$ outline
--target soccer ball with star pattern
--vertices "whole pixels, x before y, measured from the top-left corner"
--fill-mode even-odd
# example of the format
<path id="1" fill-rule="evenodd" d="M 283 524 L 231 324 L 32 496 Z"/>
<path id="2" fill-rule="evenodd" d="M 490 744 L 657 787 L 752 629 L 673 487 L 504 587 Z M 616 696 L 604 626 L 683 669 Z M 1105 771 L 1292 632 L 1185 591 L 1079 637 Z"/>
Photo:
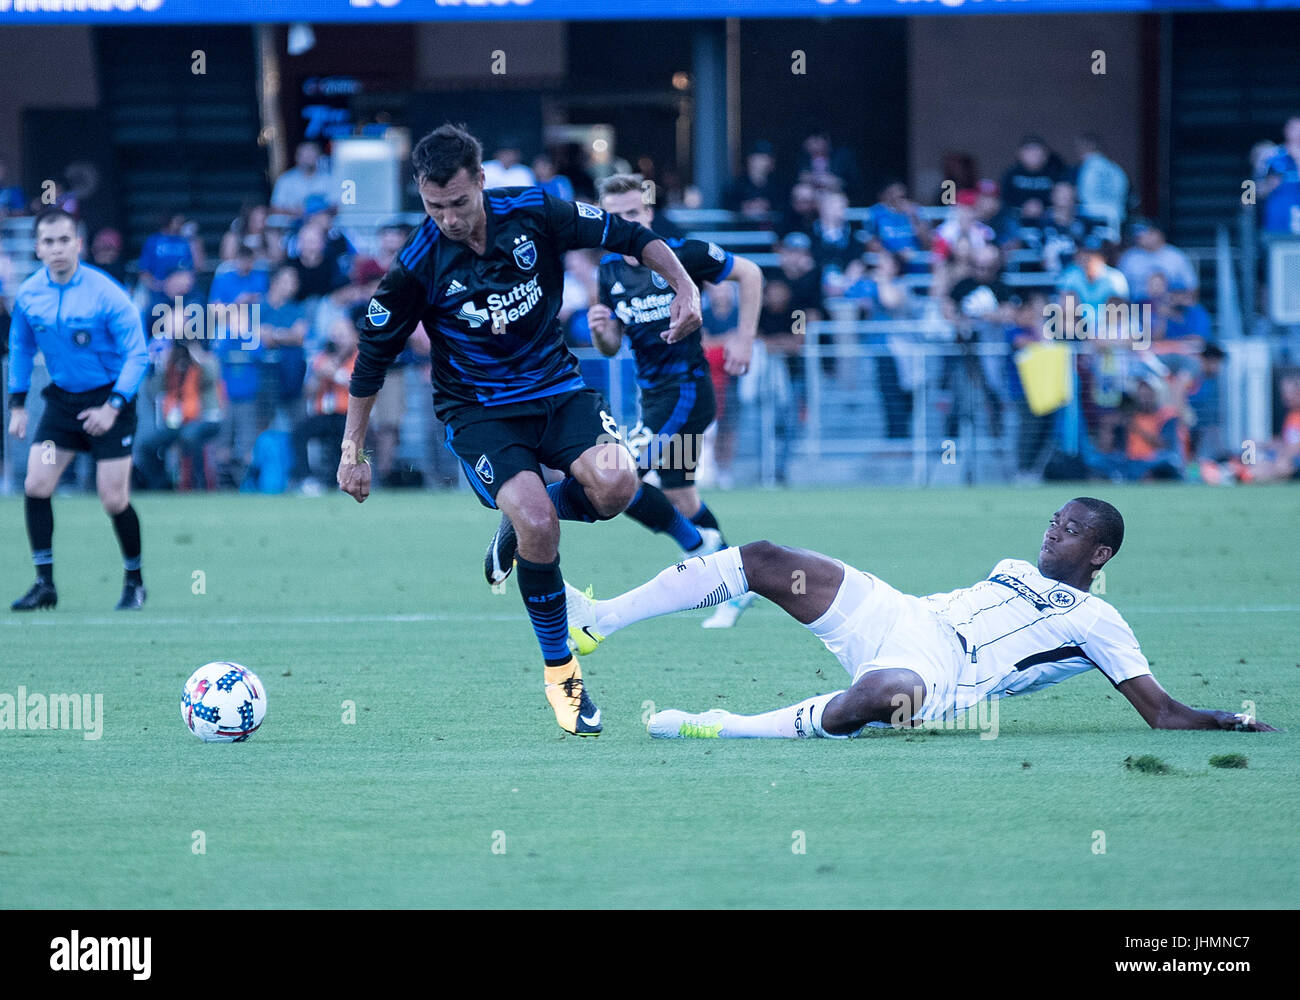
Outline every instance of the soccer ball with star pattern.
<path id="1" fill-rule="evenodd" d="M 222 661 L 205 664 L 194 672 L 184 686 L 181 699 L 181 716 L 190 731 L 203 742 L 241 742 L 250 738 L 262 724 L 267 708 L 266 691 L 260 680 L 253 672 L 238 664 Z"/>

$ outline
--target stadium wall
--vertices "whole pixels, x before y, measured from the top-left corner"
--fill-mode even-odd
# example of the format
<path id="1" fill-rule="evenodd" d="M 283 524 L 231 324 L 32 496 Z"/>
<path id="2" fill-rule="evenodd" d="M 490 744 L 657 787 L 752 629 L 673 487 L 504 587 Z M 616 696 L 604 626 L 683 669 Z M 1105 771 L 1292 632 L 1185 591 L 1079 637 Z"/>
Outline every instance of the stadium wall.
<path id="1" fill-rule="evenodd" d="M 81 25 L 57 25 L 53 26 L 9 27 L 0 32 L 0 95 L 0 154 L 9 161 L 11 177 L 20 178 L 25 188 L 35 193 L 40 181 L 24 176 L 24 151 L 22 147 L 22 113 L 27 107 L 95 107 L 99 100 L 90 26 Z M 51 67 L 58 67 L 58 72 L 51 72 Z"/>
<path id="2" fill-rule="evenodd" d="M 951 150 L 971 152 L 983 176 L 998 179 L 1012 161 L 1023 133 L 1039 133 L 1069 162 L 1074 162 L 1073 139 L 1078 131 L 1095 131 L 1101 138 L 1105 152 L 1133 178 L 1140 177 L 1142 142 L 1142 74 L 1139 15 L 1085 15 L 1052 17 L 910 18 L 908 39 L 910 151 L 912 189 L 923 199 L 939 189 L 942 155 Z M 1105 75 L 1092 73 L 1093 52 L 1105 52 Z"/>

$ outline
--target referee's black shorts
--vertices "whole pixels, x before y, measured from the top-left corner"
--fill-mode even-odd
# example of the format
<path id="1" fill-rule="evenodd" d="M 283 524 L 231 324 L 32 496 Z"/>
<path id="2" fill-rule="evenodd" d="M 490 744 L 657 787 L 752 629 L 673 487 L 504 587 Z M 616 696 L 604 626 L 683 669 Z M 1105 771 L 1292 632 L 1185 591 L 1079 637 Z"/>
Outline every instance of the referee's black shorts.
<path id="1" fill-rule="evenodd" d="M 641 425 L 649 435 L 637 435 L 631 443 L 637 448 L 640 471 L 643 475 L 652 469 L 657 471 L 663 489 L 679 489 L 693 484 L 704 432 L 717 416 L 715 391 L 709 373 L 705 371 L 676 384 L 642 391 L 641 402 Z"/>
<path id="2" fill-rule="evenodd" d="M 496 496 L 501 486 L 521 471 L 533 471 L 542 477 L 542 464 L 568 473 L 572 463 L 586 450 L 601 443 L 623 443 L 602 393 L 589 387 L 537 399 L 496 406 L 468 406 L 447 416 L 445 446 L 459 459 L 465 476 L 483 505 L 496 510 Z"/>
<path id="3" fill-rule="evenodd" d="M 68 392 L 51 383 L 42 390 L 45 408 L 35 434 L 30 440 L 36 445 L 49 441 L 59 448 L 79 452 L 89 452 L 96 461 L 120 458 L 130 455 L 137 426 L 136 404 L 134 399 L 126 403 L 121 410 L 114 425 L 102 435 L 93 436 L 86 433 L 77 414 L 89 408 L 103 406 L 113 390 L 113 383 L 78 394 Z"/>

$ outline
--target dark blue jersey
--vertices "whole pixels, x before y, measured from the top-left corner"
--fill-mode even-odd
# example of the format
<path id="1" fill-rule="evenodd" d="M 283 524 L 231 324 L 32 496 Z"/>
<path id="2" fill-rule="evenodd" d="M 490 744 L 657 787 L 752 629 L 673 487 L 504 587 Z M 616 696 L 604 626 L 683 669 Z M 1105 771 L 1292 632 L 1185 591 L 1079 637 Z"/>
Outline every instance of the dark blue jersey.
<path id="1" fill-rule="evenodd" d="M 483 256 L 441 235 L 431 218 L 413 233 L 392 264 L 370 302 L 361 329 L 359 352 L 351 382 L 352 396 L 374 396 L 416 325 L 422 322 L 431 342 L 435 412 L 442 421 L 466 406 L 495 406 L 541 398 L 583 387 L 576 360 L 565 345 L 557 315 L 562 300 L 565 251 L 600 246 L 637 257 L 656 236 L 647 228 L 619 219 L 592 205 L 560 200 L 534 187 L 485 190 L 486 246 Z"/>
<path id="2" fill-rule="evenodd" d="M 708 371 L 698 329 L 676 344 L 667 344 L 660 336 L 670 325 L 670 309 L 674 294 L 664 278 L 644 265 L 630 265 L 617 254 L 608 254 L 601 260 L 598 271 L 599 300 L 608 307 L 622 323 L 634 354 L 638 384 L 644 389 L 660 388 Z M 722 281 L 731 273 L 734 257 L 716 244 L 697 240 L 667 239 L 667 243 L 695 283 Z"/>

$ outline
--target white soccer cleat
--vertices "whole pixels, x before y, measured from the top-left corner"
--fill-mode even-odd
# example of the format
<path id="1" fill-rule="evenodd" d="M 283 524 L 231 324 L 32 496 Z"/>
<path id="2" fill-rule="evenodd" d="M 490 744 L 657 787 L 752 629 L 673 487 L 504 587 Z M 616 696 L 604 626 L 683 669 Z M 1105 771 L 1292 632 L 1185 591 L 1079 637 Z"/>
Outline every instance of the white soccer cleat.
<path id="1" fill-rule="evenodd" d="M 605 637 L 595 630 L 596 620 L 595 601 L 590 588 L 584 593 L 565 581 L 567 615 L 569 635 L 568 645 L 571 651 L 583 657 L 593 652 Z"/>
<path id="2" fill-rule="evenodd" d="M 698 529 L 702 540 L 700 545 L 684 553 L 684 558 L 702 557 L 719 551 L 727 547 L 719 530 L 705 527 Z"/>
<path id="3" fill-rule="evenodd" d="M 720 708 L 700 713 L 689 713 L 678 710 L 667 710 L 653 714 L 648 721 L 647 727 L 650 737 L 661 739 L 694 738 L 705 739 L 726 738 L 729 734 L 723 731 L 730 713 Z"/>
<path id="4" fill-rule="evenodd" d="M 758 595 L 751 591 L 718 605 L 713 614 L 701 624 L 704 629 L 720 629 L 733 627 L 743 613 L 754 601 Z"/>

